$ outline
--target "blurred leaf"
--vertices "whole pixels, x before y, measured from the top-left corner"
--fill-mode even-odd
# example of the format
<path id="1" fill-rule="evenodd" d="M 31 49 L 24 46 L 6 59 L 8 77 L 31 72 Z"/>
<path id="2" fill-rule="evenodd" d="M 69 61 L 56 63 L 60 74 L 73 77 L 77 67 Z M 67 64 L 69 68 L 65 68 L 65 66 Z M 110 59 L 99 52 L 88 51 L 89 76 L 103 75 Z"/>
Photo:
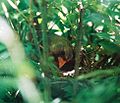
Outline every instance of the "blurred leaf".
<path id="1" fill-rule="evenodd" d="M 110 54 L 119 53 L 120 49 L 120 46 L 115 44 L 116 43 L 105 40 L 100 41 L 99 43 L 103 48 L 106 52 L 108 54 Z"/>
<path id="2" fill-rule="evenodd" d="M 1 42 L 0 45 L 0 52 L 7 50 L 6 49 L 5 44 L 4 46 Z"/>

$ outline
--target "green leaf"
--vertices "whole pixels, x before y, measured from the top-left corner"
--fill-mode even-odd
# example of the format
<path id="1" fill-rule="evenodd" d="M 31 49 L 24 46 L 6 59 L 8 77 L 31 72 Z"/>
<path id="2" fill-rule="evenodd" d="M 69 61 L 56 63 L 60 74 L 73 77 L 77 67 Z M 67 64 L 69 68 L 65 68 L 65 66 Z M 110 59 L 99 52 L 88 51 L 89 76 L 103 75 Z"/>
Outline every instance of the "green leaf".
<path id="1" fill-rule="evenodd" d="M 111 35 L 107 33 L 96 33 L 96 37 L 97 36 L 101 39 L 110 40 L 110 37 Z"/>
<path id="2" fill-rule="evenodd" d="M 0 52 L 2 52 L 6 50 L 5 44 L 4 46 L 1 42 L 0 44 Z"/>
<path id="3" fill-rule="evenodd" d="M 115 44 L 114 42 L 106 41 L 108 40 L 104 40 L 100 42 L 99 43 L 103 48 L 106 52 L 106 54 L 120 53 L 120 46 Z"/>

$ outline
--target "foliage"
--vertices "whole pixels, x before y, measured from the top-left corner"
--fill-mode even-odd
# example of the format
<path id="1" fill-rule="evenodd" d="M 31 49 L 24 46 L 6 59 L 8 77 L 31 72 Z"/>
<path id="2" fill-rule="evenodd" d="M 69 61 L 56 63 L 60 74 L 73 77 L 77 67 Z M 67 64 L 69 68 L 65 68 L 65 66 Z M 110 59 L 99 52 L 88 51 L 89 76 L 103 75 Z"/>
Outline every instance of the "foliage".
<path id="1" fill-rule="evenodd" d="M 119 68 L 120 50 L 120 1 L 118 0 L 101 0 L 36 0 L 0 0 L 0 15 L 7 20 L 11 27 L 18 37 L 24 48 L 25 54 L 25 60 L 17 64 L 15 64 L 17 60 L 11 59 L 13 58 L 9 52 L 9 48 L 1 40 L 0 47 L 0 77 L 1 81 L 0 86 L 0 103 L 31 103 L 35 102 L 38 103 L 38 101 L 45 103 L 56 103 L 54 102 L 56 98 L 60 98 L 60 102 L 56 102 L 59 103 L 80 103 L 97 103 L 95 102 L 104 103 L 116 103 L 120 102 L 119 97 L 119 80 L 119 76 L 120 72 Z M 54 38 L 55 35 L 59 35 L 70 43 L 74 53 L 75 65 L 74 67 L 75 71 L 75 75 L 72 77 L 61 77 L 62 74 L 58 67 L 54 63 L 54 58 L 49 55 L 50 47 L 49 41 L 49 37 Z M 25 78 L 24 77 L 24 73 L 28 73 L 30 80 Z M 15 53 L 22 57 L 21 49 Z M 56 38 L 53 42 L 63 41 Z M 69 53 L 67 52 L 68 48 L 65 48 L 66 54 L 69 57 Z M 30 88 L 27 88 L 22 85 L 22 82 L 25 86 L 28 84 Z M 32 96 L 34 96 L 33 92 L 35 92 L 35 99 L 29 95 L 31 93 Z M 17 46 L 17 43 L 19 48 L 19 42 L 13 41 Z M 66 46 L 65 42 L 63 42 Z"/>

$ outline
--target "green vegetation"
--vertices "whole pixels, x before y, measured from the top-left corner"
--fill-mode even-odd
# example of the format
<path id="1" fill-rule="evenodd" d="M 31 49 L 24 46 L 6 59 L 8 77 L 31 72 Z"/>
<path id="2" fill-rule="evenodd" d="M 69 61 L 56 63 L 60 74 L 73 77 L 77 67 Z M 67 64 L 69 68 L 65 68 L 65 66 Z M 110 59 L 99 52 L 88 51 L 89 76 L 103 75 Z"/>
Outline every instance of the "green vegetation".
<path id="1" fill-rule="evenodd" d="M 120 81 L 119 77 L 120 73 L 120 0 L 0 0 L 0 103 L 120 103 Z M 68 71 L 74 69 L 75 71 L 72 75 L 64 76 L 64 72 Z"/>

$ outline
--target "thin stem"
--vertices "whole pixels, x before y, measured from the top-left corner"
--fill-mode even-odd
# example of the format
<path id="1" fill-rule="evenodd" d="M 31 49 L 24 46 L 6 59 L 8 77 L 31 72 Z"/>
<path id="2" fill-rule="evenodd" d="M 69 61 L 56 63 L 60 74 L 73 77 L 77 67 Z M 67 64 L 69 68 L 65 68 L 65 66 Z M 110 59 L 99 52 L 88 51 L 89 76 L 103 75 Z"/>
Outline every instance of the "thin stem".
<path id="1" fill-rule="evenodd" d="M 41 10 L 42 16 L 41 14 L 42 18 L 42 35 L 43 47 L 44 47 L 43 51 L 43 55 L 44 61 L 47 61 L 48 55 L 48 38 L 47 34 L 48 30 L 47 25 L 47 4 L 46 0 L 42 0 L 41 3 Z"/>
<path id="2" fill-rule="evenodd" d="M 120 68 L 118 68 L 112 69 L 114 68 L 107 70 L 98 70 L 91 72 L 87 74 L 84 74 L 77 77 L 78 80 L 82 80 L 90 78 L 100 77 L 113 76 L 120 74 Z"/>
<path id="3" fill-rule="evenodd" d="M 80 22 L 78 24 L 78 30 L 76 43 L 75 52 L 75 76 L 78 76 L 79 72 L 79 65 L 81 60 L 80 57 L 80 53 L 82 45 L 82 42 L 81 44 L 83 37 L 83 30 L 82 32 L 83 28 L 83 24 L 82 23 L 83 19 L 82 21 L 84 10 L 83 8 L 80 8 L 80 12 L 79 16 Z"/>
<path id="4" fill-rule="evenodd" d="M 47 71 L 45 70 L 49 71 L 49 67 L 47 63 L 48 63 L 48 37 L 47 33 L 48 35 L 47 21 L 47 4 L 46 0 L 41 0 L 41 10 L 42 24 L 42 38 L 43 48 L 44 46 L 43 51 L 43 62 L 42 60 L 43 64 L 42 65 L 44 70 Z M 49 103 L 50 97 L 50 89 L 49 82 L 47 77 L 45 77 L 44 80 L 44 84 L 45 88 L 44 95 L 45 99 L 44 97 L 45 103 Z"/>

